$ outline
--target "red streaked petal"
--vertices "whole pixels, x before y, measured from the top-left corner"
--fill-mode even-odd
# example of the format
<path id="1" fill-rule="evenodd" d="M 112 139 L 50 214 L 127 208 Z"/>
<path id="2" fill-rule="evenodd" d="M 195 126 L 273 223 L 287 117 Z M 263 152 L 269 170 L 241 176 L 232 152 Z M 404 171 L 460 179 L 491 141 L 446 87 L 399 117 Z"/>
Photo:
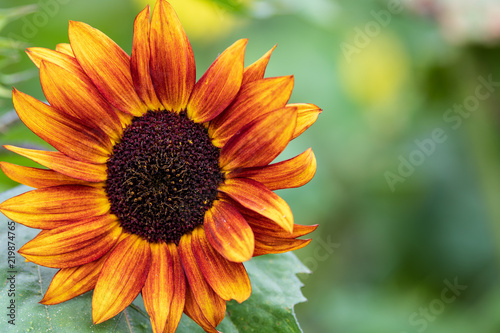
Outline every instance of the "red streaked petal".
<path id="1" fill-rule="evenodd" d="M 101 134 L 101 130 L 108 136 L 112 137 L 115 141 L 119 141 L 122 131 L 121 122 L 117 114 L 119 111 L 114 108 L 108 103 L 97 89 L 93 83 L 83 71 L 75 72 L 70 72 L 63 68 L 55 64 L 43 61 L 40 67 L 40 79 L 44 93 L 51 106 L 68 114 L 75 114 L 88 127 L 92 128 L 96 135 L 105 136 Z"/>
<path id="2" fill-rule="evenodd" d="M 166 1 L 157 1 L 152 15 L 150 37 L 151 56 L 150 69 L 151 76 L 155 89 L 157 95 L 164 107 L 168 110 L 179 112 L 185 108 L 196 81 L 196 72 L 194 56 L 190 43 L 178 18 L 172 6 Z"/>
<path id="3" fill-rule="evenodd" d="M 193 292 L 195 300 L 204 316 L 214 328 L 221 322 L 224 317 L 226 304 L 224 300 L 218 296 L 206 281 L 196 261 L 192 248 L 192 234 L 184 234 L 181 238 L 178 248 L 185 274 L 190 288 Z"/>
<path id="4" fill-rule="evenodd" d="M 202 228 L 196 228 L 192 234 L 192 249 L 199 267 L 208 283 L 217 294 L 223 299 L 227 301 L 234 299 L 240 303 L 248 299 L 251 293 L 251 287 L 249 279 L 244 266 L 240 263 L 229 261 L 220 255 L 212 246 L 207 239 L 205 232 Z"/>
<path id="5" fill-rule="evenodd" d="M 91 182 L 102 182 L 107 179 L 106 166 L 105 164 L 91 164 L 75 160 L 59 152 L 45 151 L 21 148 L 8 145 L 5 145 L 4 148 L 20 155 L 28 158 L 42 165 L 62 174 L 78 179 Z"/>
<path id="6" fill-rule="evenodd" d="M 317 225 L 304 225 L 294 224 L 292 233 L 287 232 L 277 225 L 272 221 L 256 214 L 245 214 L 244 216 L 250 226 L 255 233 L 266 234 L 273 237 L 282 238 L 295 238 L 303 236 L 312 232 L 319 226 Z"/>
<path id="7" fill-rule="evenodd" d="M 246 221 L 236 208 L 224 201 L 220 200 L 216 200 L 213 205 L 205 214 L 204 226 L 208 239 L 212 245 L 222 256 L 231 261 L 236 262 L 243 262 L 252 258 L 254 246 L 254 242 L 252 230 Z"/>
<path id="8" fill-rule="evenodd" d="M 166 325 L 174 292 L 174 275 L 173 262 L 167 244 L 163 243 L 151 243 L 151 265 L 148 276 L 143 287 L 142 292 L 144 303 L 146 310 L 150 316 L 152 325 L 155 332 L 163 332 Z"/>
<path id="9" fill-rule="evenodd" d="M 85 72 L 108 102 L 120 110 L 136 116 L 140 116 L 147 111 L 146 105 L 141 100 L 135 91 L 130 70 L 130 58 L 121 48 L 102 32 L 82 22 L 70 21 L 69 28 L 69 37 L 72 49 L 78 62 Z"/>
<path id="10" fill-rule="evenodd" d="M 245 50 L 248 40 L 242 39 L 237 41 L 223 52 L 213 63 L 196 84 L 188 103 L 187 112 L 189 118 L 198 123 L 202 123 L 207 122 L 219 115 L 233 100 L 240 89 L 243 75 L 244 59 Z"/>
<path id="11" fill-rule="evenodd" d="M 164 108 L 158 99 L 155 92 L 150 73 L 150 45 L 149 38 L 150 28 L 149 13 L 149 4 L 145 9 L 138 14 L 134 22 L 134 29 L 133 46 L 131 58 L 131 72 L 134 85 L 137 93 L 150 110 L 157 110 Z"/>
<path id="12" fill-rule="evenodd" d="M 92 163 L 106 163 L 108 156 L 112 150 L 111 142 L 106 137 L 103 133 L 101 135 L 90 132 L 90 129 L 80 126 L 76 118 L 72 121 L 55 109 L 48 105 L 32 97 L 14 89 L 13 94 L 13 103 L 19 117 L 30 130 L 64 154 L 80 161 Z"/>
<path id="13" fill-rule="evenodd" d="M 65 268 L 83 265 L 100 258 L 110 250 L 114 245 L 123 231 L 115 217 L 109 214 L 105 216 L 82 222 L 56 228 L 36 237 L 18 250 L 20 254 L 30 261 L 43 266 L 55 268 Z"/>
<path id="14" fill-rule="evenodd" d="M 109 257 L 105 262 L 94 290 L 92 301 L 92 311 L 93 321 L 95 324 L 103 322 L 113 317 L 126 308 L 136 297 L 143 287 L 148 275 L 151 263 L 151 252 L 149 243 L 136 235 L 131 234 L 119 243 L 112 251 Z"/>
<path id="15" fill-rule="evenodd" d="M 273 48 L 266 53 L 259 59 L 255 62 L 244 69 L 242 84 L 242 86 L 250 82 L 264 78 L 265 71 L 272 53 L 276 47 L 276 44 Z"/>
<path id="16" fill-rule="evenodd" d="M 75 73 L 79 73 L 83 71 L 75 58 L 67 54 L 49 49 L 38 47 L 31 47 L 26 50 L 26 52 L 29 57 L 38 68 L 40 68 L 42 61 L 49 62 L 57 65 L 69 71 Z"/>
<path id="17" fill-rule="evenodd" d="M 266 235 L 256 234 L 255 237 L 255 249 L 254 256 L 258 256 L 268 254 L 282 253 L 291 251 L 299 249 L 304 247 L 310 243 L 312 239 L 305 239 L 307 240 L 300 239 L 270 238 Z"/>
<path id="18" fill-rule="evenodd" d="M 212 333 L 221 333 L 215 328 L 216 326 L 211 323 L 205 316 L 203 311 L 198 304 L 193 294 L 193 291 L 188 286 L 186 294 L 186 301 L 184 311 L 187 315 L 201 327 L 203 328 L 205 332 Z"/>
<path id="19" fill-rule="evenodd" d="M 54 171 L 53 170 L 41 169 L 16 165 L 6 162 L 0 162 L 0 168 L 9 178 L 19 183 L 36 188 L 42 188 L 63 185 L 75 185 L 98 186 L 100 183 L 91 183 L 69 177 Z"/>
<path id="20" fill-rule="evenodd" d="M 316 159 L 311 148 L 293 158 L 273 164 L 261 167 L 238 169 L 227 174 L 227 178 L 249 178 L 258 181 L 272 191 L 280 189 L 300 187 L 309 182 L 315 174 L 317 165 Z"/>
<path id="21" fill-rule="evenodd" d="M 67 185 L 44 188 L 30 191 L 19 195 L 9 199 L 0 204 L 0 211 L 5 215 L 15 221 L 32 228 L 52 229 L 51 227 L 47 228 L 53 222 L 71 220 L 83 219 L 94 216 L 99 216 L 109 212 L 110 206 L 105 192 L 102 188 L 74 185 Z"/>
<path id="22" fill-rule="evenodd" d="M 244 178 L 234 178 L 230 179 L 226 179 L 224 183 L 218 187 L 220 191 L 226 194 L 244 207 L 273 221 L 288 232 L 292 233 L 293 229 L 293 217 L 289 206 L 283 199 L 273 192 L 268 189 L 263 185 L 256 181 Z"/>
<path id="23" fill-rule="evenodd" d="M 59 43 L 58 45 L 57 43 L 55 50 L 57 51 L 68 55 L 74 57 L 74 53 L 73 52 L 70 44 L 68 43 Z"/>
<path id="24" fill-rule="evenodd" d="M 109 255 L 112 252 L 108 252 L 99 259 L 80 266 L 60 269 L 55 275 L 50 284 L 43 298 L 40 302 L 41 304 L 52 305 L 61 303 L 92 290 L 95 286 L 102 268 Z M 118 243 L 124 238 L 126 234 L 122 233 L 117 242 Z"/>
<path id="25" fill-rule="evenodd" d="M 236 98 L 230 106 L 218 117 L 210 122 L 209 133 L 213 140 L 214 145 L 221 147 L 235 134 L 245 125 L 253 121 L 260 116 L 273 110 L 285 107 L 291 95 L 294 81 L 293 76 L 270 78 L 254 81 L 242 87 Z"/>
<path id="26" fill-rule="evenodd" d="M 316 121 L 319 115 L 323 111 L 319 107 L 313 104 L 299 103 L 293 103 L 286 106 L 293 107 L 297 107 L 297 125 L 295 129 L 294 133 L 292 136 L 292 140 L 298 137 Z"/>
<path id="27" fill-rule="evenodd" d="M 173 278 L 174 292 L 166 325 L 165 329 L 162 333 L 174 333 L 181 319 L 185 304 L 186 296 L 186 279 L 182 265 L 180 256 L 178 252 L 176 244 L 169 243 L 171 244 L 167 244 L 167 248 L 170 252 L 170 256 L 172 260 Z"/>
<path id="28" fill-rule="evenodd" d="M 245 126 L 236 134 L 231 138 L 221 150 L 219 163 L 223 171 L 228 171 L 239 168 L 262 166 L 269 164 L 274 159 L 282 152 L 289 142 L 295 128 L 296 122 L 296 108 L 284 108 L 275 110 L 261 116 Z"/>

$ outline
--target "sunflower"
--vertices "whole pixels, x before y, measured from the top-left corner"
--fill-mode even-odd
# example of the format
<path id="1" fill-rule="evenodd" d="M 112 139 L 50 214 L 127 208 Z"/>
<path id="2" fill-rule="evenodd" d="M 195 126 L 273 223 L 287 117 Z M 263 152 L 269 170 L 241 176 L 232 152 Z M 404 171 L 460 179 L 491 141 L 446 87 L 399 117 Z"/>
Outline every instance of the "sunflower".
<path id="1" fill-rule="evenodd" d="M 12 220 L 42 231 L 18 251 L 32 263 L 59 269 L 40 303 L 49 305 L 63 302 L 93 289 L 92 314 L 94 324 L 103 322 L 122 312 L 141 292 L 154 332 L 175 332 L 183 311 L 207 332 L 218 332 L 215 328 L 225 316 L 226 301 L 233 299 L 241 303 L 251 295 L 251 285 L 243 263 L 253 256 L 290 251 L 307 245 L 311 240 L 299 239 L 317 227 L 294 224 L 290 207 L 273 190 L 303 186 L 312 178 L 316 169 L 316 161 L 311 148 L 291 159 L 271 164 L 292 139 L 296 138 L 314 122 L 321 110 L 313 104 L 287 104 L 293 88 L 293 76 L 263 78 L 273 48 L 249 67 L 244 68 L 245 39 L 238 40 L 221 54 L 197 82 L 193 51 L 175 12 L 166 0 L 158 0 L 150 19 L 149 6 L 140 12 L 134 22 L 133 47 L 131 57 L 103 33 L 81 22 L 69 22 L 69 44 L 59 44 L 55 49 L 31 48 L 26 52 L 40 70 L 40 81 L 49 105 L 14 89 L 13 102 L 20 119 L 36 134 L 57 150 L 43 151 L 7 146 L 9 150 L 32 160 L 47 168 L 32 168 L 1 162 L 1 168 L 11 179 L 36 189 L 7 200 L 0 205 L 0 211 Z"/>

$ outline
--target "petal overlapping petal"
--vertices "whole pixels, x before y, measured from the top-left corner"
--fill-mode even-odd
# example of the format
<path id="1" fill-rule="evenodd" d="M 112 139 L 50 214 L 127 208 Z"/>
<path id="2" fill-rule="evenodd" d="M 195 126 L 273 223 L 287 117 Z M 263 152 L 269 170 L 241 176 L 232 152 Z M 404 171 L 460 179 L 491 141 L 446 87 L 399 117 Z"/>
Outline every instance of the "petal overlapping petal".
<path id="1" fill-rule="evenodd" d="M 186 298 L 186 279 L 182 265 L 180 256 L 176 245 L 172 243 L 167 244 L 168 249 L 170 252 L 170 256 L 172 260 L 173 276 L 172 284 L 174 284 L 174 292 L 166 325 L 165 329 L 162 333 L 174 333 L 181 319 L 185 304 Z"/>
<path id="2" fill-rule="evenodd" d="M 263 79 L 269 61 L 272 53 L 276 47 L 276 44 L 274 47 L 262 56 L 262 57 L 252 64 L 246 67 L 244 70 L 242 82 L 242 86 L 250 82 L 257 80 Z"/>
<path id="3" fill-rule="evenodd" d="M 196 70 L 194 56 L 190 43 L 178 18 L 177 15 L 169 3 L 165 1 L 157 1 L 152 15 L 150 37 L 151 56 L 150 63 L 150 72 L 157 96 L 165 108 L 171 111 L 178 112 L 186 108 L 187 103 L 196 81 Z"/>
<path id="4" fill-rule="evenodd" d="M 205 234 L 204 228 L 196 228 L 192 234 L 192 249 L 198 265 L 208 283 L 217 294 L 223 299 L 227 301 L 234 299 L 240 303 L 248 299 L 251 293 L 251 285 L 245 268 L 242 263 L 233 262 L 228 260 L 223 257 L 212 247 Z"/>
<path id="5" fill-rule="evenodd" d="M 28 158 L 38 163 L 55 171 L 70 177 L 90 182 L 104 182 L 107 177 L 105 164 L 93 164 L 75 160 L 59 152 L 43 151 L 23 148 L 6 145 L 4 148 L 20 155 Z"/>
<path id="6" fill-rule="evenodd" d="M 186 293 L 186 299 L 184 311 L 187 315 L 201 327 L 202 327 L 205 332 L 210 333 L 221 333 L 215 328 L 216 326 L 211 323 L 205 316 L 203 311 L 195 299 L 194 293 L 188 285 Z"/>
<path id="7" fill-rule="evenodd" d="M 105 163 L 112 150 L 112 146 L 110 140 L 101 131 L 93 131 L 80 125 L 76 119 L 70 119 L 69 116 L 62 114 L 50 106 L 32 97 L 14 89 L 13 94 L 13 100 L 14 106 L 19 117 L 30 130 L 64 154 L 79 161 L 91 163 Z"/>
<path id="8" fill-rule="evenodd" d="M 205 214 L 204 226 L 207 237 L 211 244 L 222 256 L 231 261 L 236 262 L 243 262 L 252 258 L 254 246 L 254 240 L 252 230 L 246 221 L 236 208 L 224 201 L 220 200 L 216 200 L 213 205 Z"/>
<path id="9" fill-rule="evenodd" d="M 26 50 L 26 52 L 29 57 L 38 68 L 40 68 L 43 61 L 52 63 L 57 65 L 72 73 L 80 73 L 83 71 L 81 67 L 77 61 L 74 57 L 62 52 L 56 51 L 50 49 L 39 47 L 31 47 Z"/>
<path id="10" fill-rule="evenodd" d="M 30 261 L 43 266 L 55 268 L 65 268 L 83 265 L 100 258 L 112 248 L 118 239 L 122 231 L 116 218 L 110 214 L 81 222 L 59 227 L 39 235 L 19 249 L 19 253 Z"/>
<path id="11" fill-rule="evenodd" d="M 288 144 L 294 131 L 296 124 L 296 109 L 287 107 L 272 111 L 259 117 L 250 123 L 246 125 L 225 144 L 221 151 L 219 163 L 223 171 L 229 171 L 238 168 L 261 166 L 267 165 L 279 155 L 285 148 Z"/>
<path id="12" fill-rule="evenodd" d="M 276 190 L 303 186 L 311 180 L 315 174 L 317 165 L 316 159 L 311 148 L 293 158 L 273 164 L 261 167 L 238 169 L 232 172 L 228 173 L 227 177 L 232 178 L 249 178 L 258 181 L 272 191 Z"/>
<path id="13" fill-rule="evenodd" d="M 55 50 L 57 51 L 68 55 L 74 57 L 74 53 L 73 52 L 70 44 L 68 43 L 59 43 L 58 45 L 57 43 Z"/>
<path id="14" fill-rule="evenodd" d="M 8 217 L 22 224 L 32 228 L 49 229 L 53 228 L 52 222 L 82 219 L 99 216 L 109 212 L 110 206 L 106 194 L 102 188 L 74 185 L 65 185 L 38 189 L 24 193 L 9 199 L 0 204 L 0 211 Z"/>
<path id="15" fill-rule="evenodd" d="M 9 178 L 19 183 L 36 188 L 42 188 L 63 185 L 75 185 L 98 186 L 103 186 L 99 183 L 92 183 L 73 178 L 59 173 L 52 170 L 21 166 L 5 162 L 0 162 L 0 168 Z"/>
<path id="16" fill-rule="evenodd" d="M 290 107 L 297 107 L 297 125 L 295 129 L 293 136 L 292 134 L 292 139 L 294 139 L 301 135 L 304 131 L 308 129 L 317 119 L 319 115 L 322 111 L 319 107 L 313 104 L 301 103 L 293 103 L 287 105 Z"/>
<path id="17" fill-rule="evenodd" d="M 135 91 L 130 70 L 130 58 L 121 48 L 102 32 L 82 22 L 70 21 L 69 28 L 69 36 L 71 47 L 79 64 L 101 93 L 111 105 L 122 111 L 136 116 L 140 116 L 146 112 L 147 108 Z"/>
<path id="18" fill-rule="evenodd" d="M 263 185 L 256 181 L 244 178 L 232 178 L 226 180 L 219 188 L 220 191 L 226 194 L 231 198 L 244 207 L 273 221 L 285 230 L 292 233 L 293 229 L 293 217 L 289 206 L 283 199 L 273 192 L 268 189 Z"/>
<path id="19" fill-rule="evenodd" d="M 95 324 L 103 322 L 113 317 L 123 310 L 134 300 L 141 290 L 145 282 L 148 275 L 151 263 L 151 252 L 149 243 L 143 240 L 137 235 L 131 234 L 119 243 L 112 251 L 109 257 L 105 262 L 94 290 L 92 301 L 92 311 L 93 321 Z"/>
<path id="20" fill-rule="evenodd" d="M 214 328 L 223 320 L 225 313 L 226 303 L 221 297 L 217 295 L 207 282 L 204 277 L 196 261 L 192 247 L 192 234 L 186 234 L 182 236 L 179 245 L 179 252 L 186 277 L 189 284 L 189 289 L 192 290 L 195 302 L 201 310 L 204 317 Z M 188 307 L 188 300 L 186 297 L 186 307 Z"/>
<path id="21" fill-rule="evenodd" d="M 210 121 L 222 112 L 233 100 L 240 89 L 243 75 L 245 50 L 248 40 L 242 39 L 236 42 L 225 50 L 214 62 L 196 84 L 189 100 L 187 108 L 187 113 L 190 119 L 198 123 L 202 123 Z"/>
<path id="22" fill-rule="evenodd" d="M 233 102 L 221 115 L 210 122 L 209 130 L 209 134 L 213 139 L 213 144 L 219 147 L 223 147 L 225 143 L 245 125 L 253 121 L 260 116 L 273 110 L 285 107 L 291 95 L 294 81 L 293 76 L 288 76 L 284 77 L 280 77 L 257 80 L 243 86 Z"/>
<path id="23" fill-rule="evenodd" d="M 150 42 L 149 44 L 150 23 L 149 18 L 150 14 L 148 5 L 145 9 L 138 14 L 134 22 L 134 29 L 133 46 L 131 58 L 131 72 L 134 85 L 137 93 L 150 110 L 156 110 L 163 109 L 163 107 L 156 95 L 150 73 Z"/>

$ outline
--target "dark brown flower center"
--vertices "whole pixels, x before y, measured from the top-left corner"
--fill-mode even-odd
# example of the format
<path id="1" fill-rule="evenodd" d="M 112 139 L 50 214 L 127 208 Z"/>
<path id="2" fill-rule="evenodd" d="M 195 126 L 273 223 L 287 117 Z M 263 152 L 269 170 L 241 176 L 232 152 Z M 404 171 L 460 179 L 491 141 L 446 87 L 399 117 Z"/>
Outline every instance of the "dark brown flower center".
<path id="1" fill-rule="evenodd" d="M 135 118 L 125 130 L 121 141 L 114 146 L 112 154 L 107 163 L 107 175 L 106 190 L 111 206 L 111 210 L 120 220 L 122 227 L 127 231 L 138 235 L 150 242 L 171 242 L 178 243 L 182 235 L 193 230 L 197 226 L 203 223 L 205 213 L 211 206 L 217 195 L 217 187 L 224 180 L 218 164 L 220 150 L 212 144 L 205 128 L 200 124 L 195 123 L 188 118 L 185 112 L 178 114 L 166 111 L 148 111 L 144 116 Z"/>

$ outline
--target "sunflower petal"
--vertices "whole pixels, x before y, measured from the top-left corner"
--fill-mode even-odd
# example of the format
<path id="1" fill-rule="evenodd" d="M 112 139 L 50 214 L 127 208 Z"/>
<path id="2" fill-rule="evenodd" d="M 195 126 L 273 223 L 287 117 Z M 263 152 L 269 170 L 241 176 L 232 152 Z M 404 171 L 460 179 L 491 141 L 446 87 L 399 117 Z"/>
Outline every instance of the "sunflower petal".
<path id="1" fill-rule="evenodd" d="M 232 172 L 227 175 L 228 178 L 249 178 L 258 181 L 272 191 L 276 190 L 303 186 L 311 180 L 315 174 L 317 165 L 316 159 L 311 148 L 297 156 L 288 160 L 261 167 L 238 169 Z"/>
<path id="2" fill-rule="evenodd" d="M 313 104 L 299 103 L 287 104 L 287 106 L 292 107 L 297 107 L 297 113 L 298 111 L 297 120 L 297 125 L 295 129 L 294 133 L 292 136 L 292 140 L 298 137 L 316 121 L 319 115 L 323 111 L 319 107 Z"/>
<path id="3" fill-rule="evenodd" d="M 122 232 L 116 217 L 109 215 L 82 222 L 56 228 L 36 237 L 19 249 L 19 253 L 30 261 L 43 266 L 55 268 L 65 268 L 83 265 L 100 258 L 110 250 L 114 245 Z"/>
<path id="4" fill-rule="evenodd" d="M 141 290 L 145 282 L 148 275 L 151 263 L 151 252 L 149 244 L 137 235 L 130 234 L 130 236 L 121 241 L 112 251 L 109 257 L 105 263 L 95 287 L 92 302 L 92 311 L 93 321 L 95 324 L 103 322 L 113 317 L 123 310 L 134 300 Z"/>
<path id="5" fill-rule="evenodd" d="M 152 16 L 150 37 L 151 57 L 150 69 L 152 81 L 154 85 L 157 95 L 164 107 L 168 110 L 178 112 L 185 108 L 196 81 L 196 72 L 194 56 L 190 43 L 176 14 L 171 5 L 167 1 L 161 0 L 156 2 Z"/>
<path id="6" fill-rule="evenodd" d="M 240 263 L 229 261 L 220 255 L 212 246 L 207 239 L 205 232 L 202 228 L 198 228 L 193 231 L 192 238 L 192 249 L 197 262 L 207 282 L 218 295 L 223 299 L 227 301 L 234 299 L 240 303 L 248 299 L 251 293 L 251 288 L 250 281 L 244 266 Z M 217 269 L 212 269 L 217 266 Z"/>
<path id="7" fill-rule="evenodd" d="M 155 332 L 163 332 L 169 315 L 171 303 L 174 293 L 174 276 L 173 263 L 167 243 L 151 243 L 151 265 L 148 276 L 145 282 L 142 292 L 145 307 L 150 317 Z"/>
<path id="8" fill-rule="evenodd" d="M 78 179 L 90 182 L 102 182 L 107 179 L 106 166 L 105 164 L 91 164 L 75 160 L 59 152 L 43 151 L 23 148 L 5 145 L 4 148 L 20 155 L 28 158 L 42 165 L 62 174 Z"/>
<path id="9" fill-rule="evenodd" d="M 219 115 L 233 100 L 240 89 L 243 75 L 244 59 L 245 50 L 248 40 L 242 39 L 236 42 L 224 51 L 214 62 L 196 84 L 188 103 L 187 112 L 188 116 L 194 121 L 198 123 L 207 122 Z"/>
<path id="10" fill-rule="evenodd" d="M 229 171 L 238 168 L 261 166 L 267 165 L 279 155 L 286 147 L 290 140 L 296 125 L 296 109 L 287 107 L 272 111 L 259 117 L 250 123 L 246 125 L 236 134 L 222 147 L 220 155 L 220 165 L 223 171 Z"/>
<path id="11" fill-rule="evenodd" d="M 6 162 L 0 162 L 0 168 L 9 178 L 19 183 L 36 188 L 42 188 L 63 185 L 79 185 L 94 186 L 100 183 L 91 183 L 69 177 L 54 171 L 53 170 L 41 169 L 16 165 Z"/>
<path id="12" fill-rule="evenodd" d="M 102 32 L 82 22 L 70 21 L 69 28 L 69 37 L 72 49 L 78 62 L 85 72 L 108 102 L 120 110 L 135 116 L 140 116 L 147 111 L 146 105 L 141 100 L 135 91 L 130 70 L 130 58 L 121 48 Z"/>
<path id="13" fill-rule="evenodd" d="M 244 69 L 242 84 L 242 86 L 252 81 L 259 80 L 264 78 L 265 71 L 272 53 L 276 47 L 276 44 L 273 48 L 266 53 L 259 59 L 255 62 Z"/>
<path id="14" fill-rule="evenodd" d="M 53 229 L 51 223 L 60 221 L 84 219 L 90 217 L 100 216 L 108 212 L 110 207 L 107 197 L 103 189 L 94 187 L 74 185 L 67 185 L 38 189 L 24 193 L 9 199 L 0 204 L 0 211 L 13 220 L 32 228 Z"/>
<path id="15" fill-rule="evenodd" d="M 294 224 L 292 233 L 287 232 L 277 225 L 272 221 L 262 217 L 257 214 L 245 214 L 244 217 L 255 233 L 264 234 L 274 237 L 279 238 L 295 238 L 303 236 L 308 234 L 314 231 L 319 225 L 304 225 Z"/>
<path id="16" fill-rule="evenodd" d="M 49 49 L 40 47 L 31 47 L 26 50 L 27 54 L 34 64 L 39 68 L 40 68 L 43 61 L 52 63 L 57 65 L 65 69 L 70 72 L 75 73 L 80 73 L 83 71 L 79 64 L 75 58 L 67 54 Z"/>
<path id="17" fill-rule="evenodd" d="M 222 333 L 217 330 L 213 324 L 206 318 L 203 311 L 198 304 L 193 294 L 193 291 L 188 286 L 186 294 L 186 301 L 184 311 L 187 315 L 201 327 L 202 327 L 205 332 L 212 333 Z"/>
<path id="18" fill-rule="evenodd" d="M 228 179 L 220 186 L 218 190 L 226 194 L 244 207 L 273 221 L 285 230 L 291 233 L 293 232 L 293 217 L 289 206 L 283 199 L 260 183 L 251 179 L 241 178 L 231 178 L 233 179 Z"/>
<path id="19" fill-rule="evenodd" d="M 94 134 L 88 129 L 79 125 L 76 120 L 72 121 L 50 106 L 32 97 L 14 89 L 13 94 L 13 103 L 19 117 L 28 128 L 41 138 L 66 155 L 83 162 L 96 163 L 105 163 L 112 150 L 112 146 L 110 140 L 105 140 L 106 136 L 98 133 Z"/>
<path id="20" fill-rule="evenodd" d="M 70 44 L 68 43 L 59 43 L 58 45 L 57 43 L 55 50 L 57 51 L 68 55 L 74 57 L 74 53 L 73 52 Z"/>
<path id="21" fill-rule="evenodd" d="M 133 46 L 131 58 L 131 72 L 133 81 L 136 91 L 141 98 L 150 110 L 158 110 L 164 108 L 158 99 L 155 92 L 150 73 L 150 45 L 149 40 L 150 26 L 149 15 L 150 17 L 149 4 L 145 9 L 138 14 L 134 22 L 134 29 Z"/>
<path id="22" fill-rule="evenodd" d="M 80 266 L 60 269 L 55 275 L 50 284 L 43 298 L 40 302 L 41 304 L 52 305 L 61 303 L 94 289 L 100 273 L 103 266 L 108 257 L 111 252 L 108 252 L 99 259 Z M 118 243 L 124 238 L 126 234 L 122 233 L 117 242 Z"/>
<path id="23" fill-rule="evenodd" d="M 206 281 L 196 261 L 192 248 L 192 234 L 184 234 L 181 239 L 178 248 L 185 274 L 190 288 L 193 292 L 195 300 L 204 316 L 213 327 L 215 327 L 224 319 L 226 304 L 224 300 L 218 296 Z"/>
<path id="24" fill-rule="evenodd" d="M 76 72 L 70 72 L 63 68 L 55 64 L 43 61 L 40 70 L 40 78 L 45 95 L 51 106 L 63 111 L 67 114 L 75 114 L 86 126 L 94 129 L 99 134 L 101 130 L 116 141 L 119 140 L 122 130 L 120 119 L 117 113 L 120 112 L 110 105 L 104 98 L 92 82 L 83 71 Z"/>
<path id="25" fill-rule="evenodd" d="M 165 329 L 162 333 L 174 333 L 181 319 L 185 304 L 186 296 L 186 278 L 183 269 L 179 253 L 175 244 L 171 243 L 167 245 L 172 261 L 173 276 L 174 292 L 166 325 Z"/>
<path id="26" fill-rule="evenodd" d="M 236 98 L 230 106 L 218 117 L 210 122 L 209 133 L 213 140 L 215 146 L 221 147 L 235 134 L 244 126 L 260 116 L 273 110 L 285 107 L 291 95 L 294 81 L 293 76 L 270 78 L 254 81 L 242 87 Z"/>
<path id="27" fill-rule="evenodd" d="M 288 252 L 302 248 L 309 244 L 311 241 L 311 239 L 296 239 L 274 238 L 270 238 L 265 235 L 256 234 L 255 243 L 255 249 L 254 256 L 258 256 L 268 254 L 272 254 Z"/>
<path id="28" fill-rule="evenodd" d="M 205 214 L 204 226 L 208 239 L 214 248 L 224 257 L 228 260 L 235 262 L 243 262 L 249 260 L 253 256 L 254 243 L 253 234 L 251 228 L 236 208 L 224 201 L 220 200 L 216 200 L 211 208 Z"/>

